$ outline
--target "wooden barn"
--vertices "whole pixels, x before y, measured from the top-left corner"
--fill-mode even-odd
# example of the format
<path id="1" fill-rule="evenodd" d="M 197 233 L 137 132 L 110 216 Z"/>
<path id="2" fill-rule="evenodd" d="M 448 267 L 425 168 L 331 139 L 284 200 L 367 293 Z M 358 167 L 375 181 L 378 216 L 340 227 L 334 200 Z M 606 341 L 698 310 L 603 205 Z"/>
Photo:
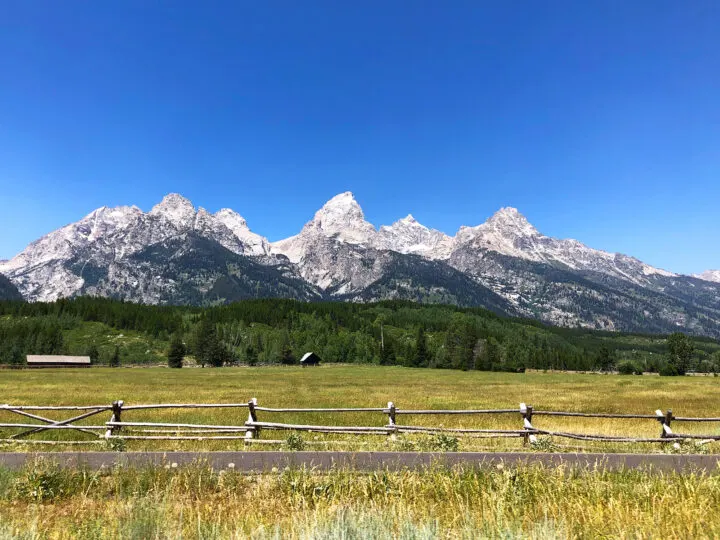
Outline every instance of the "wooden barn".
<path id="1" fill-rule="evenodd" d="M 308 352 L 301 358 L 300 363 L 303 367 L 308 366 L 315 366 L 319 365 L 321 360 L 319 356 L 313 352 Z"/>
<path id="2" fill-rule="evenodd" d="M 66 367 L 70 368 L 87 367 L 91 367 L 91 360 L 89 356 L 74 356 L 52 355 L 27 355 L 27 365 L 31 368 L 53 368 Z"/>

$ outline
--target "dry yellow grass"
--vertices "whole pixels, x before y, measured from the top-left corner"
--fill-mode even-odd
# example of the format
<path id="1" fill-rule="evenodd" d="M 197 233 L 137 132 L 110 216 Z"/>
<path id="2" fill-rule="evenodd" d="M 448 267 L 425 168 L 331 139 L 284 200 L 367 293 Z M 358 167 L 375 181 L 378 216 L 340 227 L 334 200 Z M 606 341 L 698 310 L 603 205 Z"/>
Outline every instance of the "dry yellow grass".
<path id="1" fill-rule="evenodd" d="M 0 469 L 0 537 L 62 538 L 530 538 L 714 538 L 720 535 L 720 476 L 659 475 L 637 472 L 572 471 L 563 469 L 532 468 L 481 470 L 447 470 L 362 474 L 343 471 L 321 474 L 299 470 L 247 476 L 232 472 L 217 472 L 201 466 L 173 469 L 125 469 L 102 473 L 59 470 L 40 464 L 15 474 Z M 38 495 L 38 485 L 46 489 Z"/>
<path id="2" fill-rule="evenodd" d="M 672 409 L 677 416 L 720 416 L 720 378 L 708 377 L 667 378 L 582 374 L 518 374 L 448 371 L 391 367 L 330 365 L 311 369 L 277 367 L 169 370 L 161 368 L 3 371 L 0 380 L 2 402 L 17 404 L 77 405 L 106 404 L 121 398 L 127 404 L 189 402 L 209 403 L 244 402 L 256 396 L 260 405 L 275 407 L 382 407 L 392 400 L 399 409 L 514 408 L 522 401 L 534 406 L 536 410 L 551 410 L 651 414 L 657 409 Z M 617 420 L 536 416 L 533 423 L 537 428 L 578 432 L 658 437 L 660 425 L 652 420 Z M 122 420 L 227 424 L 241 425 L 248 415 L 245 409 L 171 410 L 126 412 Z M 398 416 L 398 424 L 519 429 L 522 424 L 519 414 L 499 416 Z M 260 413 L 260 420 L 310 424 L 359 425 L 384 425 L 388 418 L 381 413 L 341 414 L 280 414 Z M 127 449 L 228 449 L 245 448 L 242 442 L 232 441 L 172 442 L 128 441 Z M 385 437 L 371 436 L 303 435 L 308 442 L 340 440 L 345 443 L 334 447 L 360 449 L 389 448 Z M 659 445 L 611 445 L 555 439 L 555 443 L 612 451 L 663 451 Z M 521 440 L 462 439 L 460 450 L 522 448 Z M 676 424 L 683 432 L 719 433 L 720 424 Z M 108 412 L 89 419 L 85 423 L 101 424 L 110 418 Z M 264 431 L 262 438 L 285 439 L 287 433 Z M 42 437 L 70 437 L 70 432 L 45 432 Z M 2 420 L 22 421 L 16 416 L 0 412 Z M 716 452 L 719 443 L 705 446 L 706 451 Z M 53 419 L 73 415 L 52 413 Z M 406 441 L 411 446 L 415 438 L 407 436 Z"/>
<path id="3" fill-rule="evenodd" d="M 325 474 L 294 470 L 244 476 L 231 471 L 213 471 L 200 465 L 184 468 L 121 469 L 103 472 L 60 470 L 42 462 L 18 471 L 0 470 L 0 538 L 447 538 L 711 538 L 720 536 L 720 475 L 659 475 L 642 472 L 573 471 L 561 468 L 522 467 L 513 469 L 404 471 L 361 474 L 343 470 Z M 476 408 L 517 407 L 522 400 L 538 409 L 652 414 L 656 408 L 673 408 L 677 415 L 720 416 L 717 378 L 673 378 L 529 373 L 525 374 L 474 373 L 353 366 L 325 366 L 318 369 L 281 368 L 191 369 L 108 369 L 1 372 L 0 389 L 1 401 L 16 404 L 100 404 L 123 398 L 127 404 L 169 402 L 244 402 L 254 396 L 265 406 L 326 407 L 338 406 L 381 407 L 393 400 L 399 408 Z M 533 422 L 539 427 L 617 434 L 659 434 L 658 422 L 538 417 Z M 226 423 L 243 423 L 246 410 L 213 410 L 209 411 L 161 411 L 128 413 L 124 419 Z M 520 414 L 503 417 L 399 417 L 400 423 L 412 423 L 520 428 Z M 385 424 L 383 414 L 330 415 L 265 415 L 261 417 L 291 422 Z M 243 449 L 242 443 L 130 442 L 127 449 Z M 385 437 L 348 438 L 357 449 L 390 448 L 399 444 L 417 444 L 417 437 L 391 444 Z M 521 448 L 521 441 L 462 440 L 460 448 Z M 658 446 L 594 445 L 593 449 L 668 451 Z M 692 429 L 717 430 L 717 425 L 688 426 Z"/>

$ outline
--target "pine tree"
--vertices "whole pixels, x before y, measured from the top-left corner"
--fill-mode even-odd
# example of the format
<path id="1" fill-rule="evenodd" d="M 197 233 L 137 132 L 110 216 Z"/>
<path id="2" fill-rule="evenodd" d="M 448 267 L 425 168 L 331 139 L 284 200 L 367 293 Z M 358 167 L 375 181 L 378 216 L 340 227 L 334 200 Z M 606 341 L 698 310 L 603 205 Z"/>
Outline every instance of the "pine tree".
<path id="1" fill-rule="evenodd" d="M 396 357 L 394 347 L 392 341 L 386 338 L 384 343 L 384 347 L 381 351 L 380 358 L 380 365 L 394 365 L 396 362 Z"/>
<path id="2" fill-rule="evenodd" d="M 296 363 L 296 359 L 294 355 L 290 346 L 285 346 L 282 351 L 281 356 L 281 363 L 285 365 L 292 365 Z"/>
<path id="3" fill-rule="evenodd" d="M 615 360 L 612 354 L 608 348 L 603 346 L 599 349 L 596 361 L 596 365 L 604 372 L 609 372 L 613 370 L 615 366 Z"/>
<path id="4" fill-rule="evenodd" d="M 213 364 L 211 360 L 213 356 L 217 351 L 217 338 L 215 326 L 207 316 L 203 316 L 200 321 L 195 330 L 192 343 L 193 347 L 193 352 L 196 359 L 204 368 L 207 363 Z"/>
<path id="5" fill-rule="evenodd" d="M 91 363 L 93 364 L 97 363 L 97 362 L 99 358 L 99 351 L 96 345 L 95 344 L 91 344 L 88 348 L 86 352 L 86 354 L 90 359 Z"/>
<path id="6" fill-rule="evenodd" d="M 472 368 L 474 364 L 474 351 L 477 341 L 475 329 L 470 318 L 460 313 L 454 315 L 446 335 L 445 345 L 447 350 L 447 358 L 446 360 L 449 365 L 437 366 L 440 367 L 451 367 L 457 369 L 467 370 Z"/>
<path id="7" fill-rule="evenodd" d="M 182 368 L 186 349 L 181 337 L 179 334 L 175 334 L 171 340 L 170 347 L 168 354 L 168 367 L 173 368 Z"/>
<path id="8" fill-rule="evenodd" d="M 221 367 L 226 363 L 230 361 L 230 356 L 229 352 L 222 342 L 218 339 L 217 335 L 213 333 L 210 338 L 204 353 L 204 361 L 213 367 Z"/>
<path id="9" fill-rule="evenodd" d="M 423 327 L 419 326 L 417 331 L 415 348 L 412 362 L 412 366 L 417 367 L 425 367 L 428 365 L 429 357 L 426 338 Z"/>
<path id="10" fill-rule="evenodd" d="M 112 355 L 109 362 L 110 367 L 120 367 L 121 364 L 119 347 L 117 346 L 116 346 Z"/>
<path id="11" fill-rule="evenodd" d="M 14 368 L 18 368 L 22 367 L 25 363 L 25 357 L 22 352 L 22 351 L 19 347 L 15 346 L 11 351 L 10 360 L 10 365 Z"/>
<path id="12" fill-rule="evenodd" d="M 246 361 L 248 365 L 253 366 L 257 365 L 258 359 L 258 354 L 256 349 L 251 344 L 246 348 L 245 353 Z"/>

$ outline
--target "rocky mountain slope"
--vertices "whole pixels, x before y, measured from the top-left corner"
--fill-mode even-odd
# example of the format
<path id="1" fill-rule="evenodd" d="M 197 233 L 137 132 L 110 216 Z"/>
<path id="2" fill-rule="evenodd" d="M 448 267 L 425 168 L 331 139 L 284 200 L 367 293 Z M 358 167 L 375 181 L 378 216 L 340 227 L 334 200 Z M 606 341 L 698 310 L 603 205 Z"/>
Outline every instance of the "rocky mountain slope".
<path id="1" fill-rule="evenodd" d="M 378 229 L 365 220 L 364 213 L 351 192 L 334 196 L 309 220 L 297 235 L 274 243 L 251 231 L 243 217 L 227 208 L 213 214 L 172 193 L 147 213 L 136 207 L 100 208 L 76 223 L 68 225 L 37 240 L 10 261 L 0 262 L 0 269 L 29 301 L 41 301 L 83 294 L 94 294 L 150 303 L 210 304 L 262 296 L 279 296 L 306 300 L 337 299 L 363 302 L 390 298 L 484 306 L 499 313 L 531 317 L 555 324 L 614 330 L 661 331 L 681 330 L 720 337 L 720 276 L 712 272 L 690 278 L 652 267 L 633 257 L 594 250 L 575 240 L 557 239 L 543 235 L 514 208 L 503 208 L 481 225 L 462 228 L 452 237 L 418 223 L 411 215 Z"/>

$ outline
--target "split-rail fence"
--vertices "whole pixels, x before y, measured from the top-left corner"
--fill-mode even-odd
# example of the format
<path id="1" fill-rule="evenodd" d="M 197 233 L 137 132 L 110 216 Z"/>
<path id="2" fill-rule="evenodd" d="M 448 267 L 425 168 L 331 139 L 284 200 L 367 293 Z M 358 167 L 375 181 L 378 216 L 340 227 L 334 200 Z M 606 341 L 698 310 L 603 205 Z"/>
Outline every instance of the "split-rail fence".
<path id="1" fill-rule="evenodd" d="M 280 444 L 285 440 L 261 438 L 261 433 L 269 431 L 287 431 L 347 435 L 382 435 L 394 437 L 399 434 L 446 434 L 459 437 L 488 438 L 522 438 L 525 444 L 536 444 L 540 435 L 574 440 L 613 443 L 676 443 L 683 440 L 693 440 L 698 444 L 706 444 L 720 440 L 718 432 L 708 434 L 686 433 L 674 430 L 682 423 L 720 423 L 720 417 L 676 417 L 671 410 L 657 410 L 652 414 L 625 414 L 536 410 L 522 402 L 518 408 L 496 409 L 432 410 L 400 409 L 391 401 L 386 407 L 366 408 L 282 408 L 262 407 L 254 397 L 246 403 L 202 404 L 149 404 L 127 405 L 120 400 L 108 405 L 68 406 L 0 405 L 0 410 L 29 419 L 24 422 L 0 423 L 0 443 L 56 444 L 60 445 L 106 443 L 115 439 L 154 441 L 170 441 L 193 440 L 197 441 L 240 440 L 247 444 Z M 544 429 L 536 424 L 536 419 L 543 416 L 641 420 L 660 422 L 660 432 L 657 437 L 580 433 Z M 233 424 L 216 424 L 134 421 L 132 417 L 134 412 L 151 410 L 220 409 L 247 409 L 247 419 Z M 415 425 L 400 422 L 399 417 L 415 417 L 429 415 L 462 415 L 466 416 L 493 415 L 519 415 L 517 429 L 489 429 Z M 385 425 L 319 425 L 273 422 L 273 415 L 284 414 L 322 413 L 326 414 L 359 413 L 373 413 L 387 416 Z M 79 437 L 71 440 L 28 439 L 27 436 L 55 430 L 70 430 Z M 95 425 L 85 425 L 78 422 L 107 412 L 111 416 L 106 422 Z M 74 416 L 61 420 L 48 418 L 45 411 L 65 412 Z"/>

